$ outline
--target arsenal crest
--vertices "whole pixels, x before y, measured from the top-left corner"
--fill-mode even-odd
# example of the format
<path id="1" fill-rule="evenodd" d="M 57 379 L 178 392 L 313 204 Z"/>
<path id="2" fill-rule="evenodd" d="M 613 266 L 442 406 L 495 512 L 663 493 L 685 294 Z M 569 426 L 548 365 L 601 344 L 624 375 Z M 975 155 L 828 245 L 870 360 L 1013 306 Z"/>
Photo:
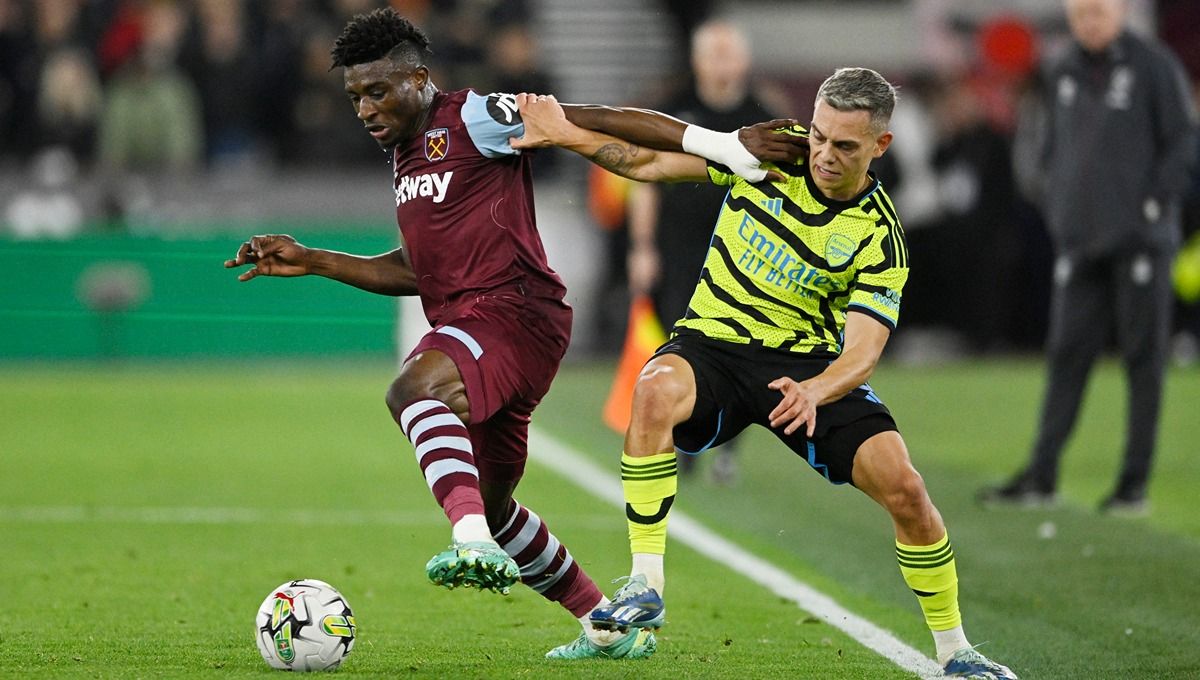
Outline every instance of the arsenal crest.
<path id="1" fill-rule="evenodd" d="M 448 154 L 449 137 L 447 128 L 439 128 L 430 130 L 425 133 L 425 145 L 424 150 L 427 161 L 437 161 L 442 159 Z"/>

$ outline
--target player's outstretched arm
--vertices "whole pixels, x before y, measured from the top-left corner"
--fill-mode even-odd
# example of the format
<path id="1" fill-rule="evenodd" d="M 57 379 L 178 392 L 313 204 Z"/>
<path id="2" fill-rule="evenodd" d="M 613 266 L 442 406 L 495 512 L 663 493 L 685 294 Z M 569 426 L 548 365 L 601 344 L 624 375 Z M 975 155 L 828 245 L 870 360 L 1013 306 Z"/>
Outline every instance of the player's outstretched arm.
<path id="1" fill-rule="evenodd" d="M 579 127 L 604 133 L 640 146 L 669 151 L 683 151 L 703 157 L 731 168 L 735 173 L 752 182 L 762 181 L 767 172 L 759 166 L 761 162 L 794 162 L 807 152 L 806 140 L 780 130 L 799 124 L 794 119 L 778 119 L 724 133 L 693 125 L 659 112 L 643 109 L 586 105 L 563 105 L 567 119 Z"/>
<path id="2" fill-rule="evenodd" d="M 567 119 L 561 106 L 553 96 L 521 94 L 516 99 L 524 126 L 523 137 L 510 139 L 513 149 L 526 149 L 557 146 L 571 150 L 612 172 L 637 181 L 656 182 L 689 181 L 698 182 L 708 181 L 706 164 L 703 158 L 689 154 L 654 150 L 604 134 L 576 126 Z"/>
<path id="3" fill-rule="evenodd" d="M 224 266 L 229 269 L 249 264 L 253 267 L 237 276 L 240 281 L 248 281 L 258 276 L 291 277 L 309 275 L 320 275 L 374 293 L 393 296 L 417 294 L 416 277 L 401 248 L 375 256 L 366 257 L 320 249 L 309 248 L 299 243 L 291 235 L 256 235 L 241 244 L 234 258 L 225 261 Z"/>

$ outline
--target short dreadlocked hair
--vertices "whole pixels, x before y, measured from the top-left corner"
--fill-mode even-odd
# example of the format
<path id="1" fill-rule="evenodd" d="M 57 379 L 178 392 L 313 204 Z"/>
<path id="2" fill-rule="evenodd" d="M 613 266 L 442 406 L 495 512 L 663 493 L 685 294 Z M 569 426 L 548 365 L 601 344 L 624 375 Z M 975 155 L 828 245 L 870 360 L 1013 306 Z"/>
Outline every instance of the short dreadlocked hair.
<path id="1" fill-rule="evenodd" d="M 331 53 L 333 67 L 347 67 L 372 62 L 385 57 L 417 67 L 431 57 L 430 41 L 424 32 L 391 8 L 387 7 L 364 14 L 355 15 L 336 40 Z"/>

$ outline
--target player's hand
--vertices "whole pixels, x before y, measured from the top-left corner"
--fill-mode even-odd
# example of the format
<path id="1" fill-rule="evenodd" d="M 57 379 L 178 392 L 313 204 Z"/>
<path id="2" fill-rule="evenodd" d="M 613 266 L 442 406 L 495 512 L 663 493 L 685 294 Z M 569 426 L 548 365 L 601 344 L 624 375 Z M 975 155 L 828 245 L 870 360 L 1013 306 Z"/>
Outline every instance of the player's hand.
<path id="1" fill-rule="evenodd" d="M 241 244 L 234 258 L 225 261 L 224 267 L 231 268 L 249 264 L 254 266 L 238 276 L 238 281 L 248 281 L 260 275 L 284 277 L 302 276 L 309 273 L 309 249 L 299 243 L 289 235 L 272 235 L 256 235 Z"/>
<path id="2" fill-rule="evenodd" d="M 807 153 L 807 140 L 800 137 L 781 130 L 799 124 L 795 119 L 775 119 L 738 129 L 736 134 L 737 144 L 741 147 L 738 152 L 724 159 L 714 159 L 727 165 L 734 173 L 753 183 L 765 181 L 770 182 L 785 182 L 786 178 L 780 171 L 763 166 L 764 163 L 779 162 L 792 163 Z"/>
<path id="3" fill-rule="evenodd" d="M 738 138 L 747 151 L 761 162 L 778 162 L 795 163 L 799 159 L 807 156 L 809 147 L 807 138 L 782 130 L 799 125 L 799 121 L 792 119 L 775 119 L 740 128 L 738 132 Z"/>
<path id="4" fill-rule="evenodd" d="M 768 388 L 781 392 L 782 397 L 779 403 L 769 415 L 769 421 L 772 428 L 783 426 L 785 435 L 790 435 L 806 424 L 806 436 L 811 438 L 815 432 L 817 408 L 821 400 L 812 381 L 797 382 L 789 377 L 782 377 L 768 384 Z"/>
<path id="5" fill-rule="evenodd" d="M 572 125 L 566 118 L 561 106 L 553 95 L 538 95 L 526 93 L 516 94 L 516 101 L 524 127 L 523 137 L 509 139 L 510 146 L 517 150 L 542 148 L 555 146 L 562 141 L 564 134 Z"/>

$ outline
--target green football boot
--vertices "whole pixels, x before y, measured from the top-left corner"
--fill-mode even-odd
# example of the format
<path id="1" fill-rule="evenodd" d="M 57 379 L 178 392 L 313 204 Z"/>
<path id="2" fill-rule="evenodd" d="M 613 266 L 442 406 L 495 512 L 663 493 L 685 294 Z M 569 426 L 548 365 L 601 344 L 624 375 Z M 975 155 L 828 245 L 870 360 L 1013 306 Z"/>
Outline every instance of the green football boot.
<path id="1" fill-rule="evenodd" d="M 520 578 L 519 566 L 498 544 L 487 542 L 453 543 L 449 548 L 432 557 L 426 565 L 426 573 L 431 583 L 452 589 L 460 586 L 471 587 L 508 594 L 511 588 Z"/>
<path id="2" fill-rule="evenodd" d="M 607 647 L 599 646 L 590 641 L 586 634 L 581 632 L 578 638 L 568 644 L 557 647 L 546 653 L 546 658 L 567 660 L 588 659 L 642 659 L 650 657 L 656 650 L 656 639 L 653 631 L 646 629 L 634 629 L 629 632 Z"/>

